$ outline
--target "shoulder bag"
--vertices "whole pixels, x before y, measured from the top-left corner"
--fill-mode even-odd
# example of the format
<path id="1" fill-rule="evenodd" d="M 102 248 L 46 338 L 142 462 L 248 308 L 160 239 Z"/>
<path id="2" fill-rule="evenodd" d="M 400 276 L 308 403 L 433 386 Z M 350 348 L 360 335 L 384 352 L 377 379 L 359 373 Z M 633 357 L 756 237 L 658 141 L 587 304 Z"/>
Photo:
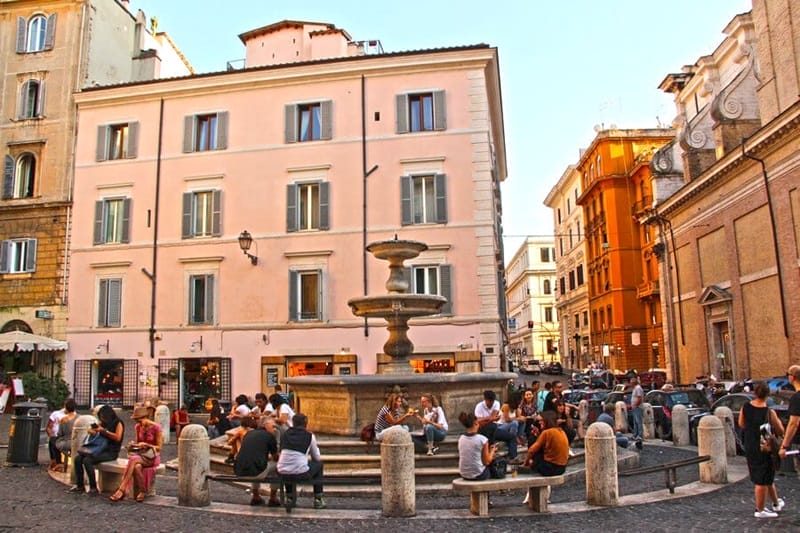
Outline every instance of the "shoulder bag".
<path id="1" fill-rule="evenodd" d="M 78 454 L 85 456 L 95 456 L 100 454 L 108 447 L 108 439 L 99 433 L 89 434 L 85 437 L 82 445 L 77 450 Z"/>

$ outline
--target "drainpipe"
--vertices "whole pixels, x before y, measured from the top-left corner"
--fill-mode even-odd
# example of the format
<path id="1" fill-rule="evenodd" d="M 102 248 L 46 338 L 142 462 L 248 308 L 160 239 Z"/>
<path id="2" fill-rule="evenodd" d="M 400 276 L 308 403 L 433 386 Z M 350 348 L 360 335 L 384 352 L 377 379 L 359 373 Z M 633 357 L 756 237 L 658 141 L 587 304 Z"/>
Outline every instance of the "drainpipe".
<path id="1" fill-rule="evenodd" d="M 773 204 L 770 192 L 767 172 L 764 160 L 750 155 L 746 152 L 745 146 L 746 138 L 743 138 L 741 144 L 742 154 L 745 158 L 760 162 L 770 218 L 770 222 L 773 244 L 775 250 L 776 258 L 777 274 L 779 286 L 779 294 L 780 298 L 784 333 L 785 338 L 789 339 L 789 333 L 788 320 L 785 300 L 784 285 L 782 271 L 781 257 L 773 208 Z"/>
<path id="2" fill-rule="evenodd" d="M 367 170 L 366 122 L 366 105 L 365 82 L 365 77 L 362 73 L 361 80 L 361 93 L 362 151 L 362 222 L 363 226 L 362 231 L 362 258 L 363 280 L 363 294 L 365 297 L 368 293 L 367 260 L 368 258 L 366 249 L 367 245 L 367 177 L 378 169 L 378 165 L 374 165 L 371 169 Z M 368 338 L 369 334 L 368 320 L 366 316 L 364 318 L 364 336 Z"/>
<path id="3" fill-rule="evenodd" d="M 162 154 L 163 122 L 164 120 L 164 99 L 160 98 L 159 123 L 156 168 L 154 218 L 151 271 L 148 273 L 146 269 L 142 268 L 142 272 L 151 280 L 151 305 L 149 335 L 150 355 L 151 359 L 155 359 L 155 342 L 156 296 L 157 282 L 156 284 L 157 264 L 158 238 L 159 216 L 160 185 Z"/>

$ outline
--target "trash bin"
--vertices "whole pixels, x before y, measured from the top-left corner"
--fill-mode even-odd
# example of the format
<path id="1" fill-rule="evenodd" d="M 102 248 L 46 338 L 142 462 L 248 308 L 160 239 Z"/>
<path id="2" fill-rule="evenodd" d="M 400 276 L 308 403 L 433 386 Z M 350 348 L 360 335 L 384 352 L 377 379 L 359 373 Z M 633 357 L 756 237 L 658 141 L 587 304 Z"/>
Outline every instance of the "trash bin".
<path id="1" fill-rule="evenodd" d="M 14 404 L 15 413 L 12 417 L 9 433 L 8 449 L 6 464 L 13 466 L 38 466 L 38 459 L 42 414 L 47 407 L 47 404 L 32 402 L 23 402 Z"/>

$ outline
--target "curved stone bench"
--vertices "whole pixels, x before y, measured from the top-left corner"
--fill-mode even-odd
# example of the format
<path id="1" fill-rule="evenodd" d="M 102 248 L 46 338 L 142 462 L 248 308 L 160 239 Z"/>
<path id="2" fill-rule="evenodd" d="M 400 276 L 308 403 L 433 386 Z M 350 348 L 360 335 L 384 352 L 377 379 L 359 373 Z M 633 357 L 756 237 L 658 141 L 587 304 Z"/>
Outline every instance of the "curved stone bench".
<path id="1" fill-rule="evenodd" d="M 127 459 L 118 458 L 117 460 L 98 463 L 96 466 L 98 481 L 98 488 L 101 493 L 112 493 L 119 488 L 123 475 L 128 463 Z M 157 476 L 166 472 L 166 467 L 162 462 L 156 469 L 156 474 L 151 484 L 147 495 L 151 496 L 156 494 L 155 487 Z M 133 483 L 131 483 L 125 494 L 126 498 L 131 499 L 135 496 L 133 493 Z"/>
<path id="2" fill-rule="evenodd" d="M 538 475 L 520 474 L 516 477 L 509 476 L 502 479 L 490 479 L 478 481 L 467 480 L 460 478 L 453 480 L 452 485 L 453 491 L 470 493 L 470 511 L 474 514 L 480 516 L 488 516 L 489 491 L 496 491 L 523 488 L 528 488 L 528 504 L 535 512 L 548 512 L 548 503 L 549 487 L 564 484 L 565 480 L 564 475 L 546 477 Z"/>

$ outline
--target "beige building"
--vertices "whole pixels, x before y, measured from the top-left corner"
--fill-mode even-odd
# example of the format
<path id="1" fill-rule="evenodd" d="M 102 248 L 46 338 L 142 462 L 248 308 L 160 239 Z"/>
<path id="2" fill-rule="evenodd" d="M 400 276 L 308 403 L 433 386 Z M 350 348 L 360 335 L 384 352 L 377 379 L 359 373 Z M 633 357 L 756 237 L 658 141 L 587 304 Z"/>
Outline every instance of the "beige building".
<path id="1" fill-rule="evenodd" d="M 667 76 L 660 87 L 676 96 L 678 139 L 658 152 L 652 160 L 654 209 L 640 214 L 640 220 L 655 227 L 665 252 L 661 257 L 662 299 L 665 311 L 665 343 L 674 345 L 676 356 L 667 362 L 674 380 L 685 383 L 708 373 L 724 379 L 759 378 L 784 374 L 787 365 L 800 362 L 800 298 L 800 154 L 796 148 L 800 138 L 800 92 L 798 50 L 792 45 L 800 39 L 800 0 L 754 0 L 752 13 L 736 15 L 724 30 L 726 36 L 717 49 L 676 73 Z"/>
<path id="2" fill-rule="evenodd" d="M 506 268 L 506 302 L 508 313 L 508 331 L 509 337 L 508 358 L 524 370 L 526 360 L 534 359 L 541 362 L 560 361 L 559 344 L 559 327 L 555 304 L 556 281 L 555 276 L 556 270 L 554 242 L 551 237 L 528 237 L 509 262 Z"/>
<path id="3" fill-rule="evenodd" d="M 583 210 L 578 203 L 582 190 L 581 175 L 573 165 L 569 165 L 545 199 L 544 204 L 553 211 L 555 235 L 556 273 L 555 305 L 557 313 L 560 342 L 559 349 L 564 365 L 573 368 L 582 368 L 587 366 L 590 361 L 589 347 L 590 335 L 589 297 L 586 273 L 585 230 Z"/>
<path id="4" fill-rule="evenodd" d="M 69 266 L 67 259 L 69 228 L 73 219 L 72 202 L 73 164 L 76 122 L 73 94 L 86 86 L 190 73 L 191 69 L 165 34 L 148 32 L 142 12 L 135 19 L 123 4 L 109 0 L 3 0 L 0 5 L 0 150 L 3 163 L 2 198 L 0 202 L 0 331 L 21 330 L 64 340 L 66 334 Z M 36 370 L 45 375 L 54 375 L 59 365 L 50 354 L 35 355 L 3 353 L 0 361 L 5 371 Z"/>

